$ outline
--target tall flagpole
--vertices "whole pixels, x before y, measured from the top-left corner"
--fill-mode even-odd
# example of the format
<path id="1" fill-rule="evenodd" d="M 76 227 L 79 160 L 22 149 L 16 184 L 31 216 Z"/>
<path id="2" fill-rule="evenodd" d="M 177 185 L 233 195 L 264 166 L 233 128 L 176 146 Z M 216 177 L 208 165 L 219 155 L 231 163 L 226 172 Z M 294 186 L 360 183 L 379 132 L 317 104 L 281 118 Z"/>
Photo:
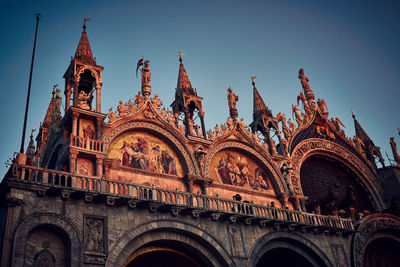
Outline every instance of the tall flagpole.
<path id="1" fill-rule="evenodd" d="M 33 50 L 31 63 L 29 80 L 28 91 L 27 96 L 25 113 L 24 120 L 23 130 L 21 144 L 20 153 L 24 153 L 24 143 L 26 130 L 26 126 L 28 113 L 29 104 L 30 96 L 31 85 L 33 68 L 34 62 L 35 51 L 36 45 L 37 33 L 39 20 L 41 16 L 38 12 L 36 15 L 35 13 L 36 19 L 36 28 L 35 33 Z"/>

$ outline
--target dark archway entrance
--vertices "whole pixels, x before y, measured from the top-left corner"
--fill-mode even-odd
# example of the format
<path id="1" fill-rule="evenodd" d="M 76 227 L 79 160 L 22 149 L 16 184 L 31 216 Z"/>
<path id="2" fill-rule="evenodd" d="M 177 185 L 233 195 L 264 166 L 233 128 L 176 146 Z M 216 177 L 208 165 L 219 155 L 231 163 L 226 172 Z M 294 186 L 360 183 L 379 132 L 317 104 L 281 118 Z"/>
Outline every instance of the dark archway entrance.
<path id="1" fill-rule="evenodd" d="M 381 238 L 373 240 L 371 243 L 369 243 L 365 251 L 363 263 L 363 266 L 368 267 L 372 266 L 377 267 L 396 267 L 400 266 L 400 242 L 396 240 L 388 238 Z"/>
<path id="2" fill-rule="evenodd" d="M 286 248 L 276 248 L 266 252 L 261 258 L 255 267 L 273 266 L 288 267 L 294 267 L 292 266 L 301 267 L 309 267 L 314 265 L 300 254 L 290 249 Z"/>
<path id="3" fill-rule="evenodd" d="M 199 267 L 208 266 L 208 264 L 200 259 L 198 256 L 180 246 L 172 245 L 167 245 L 164 244 L 160 245 L 153 245 L 142 248 L 138 250 L 131 255 L 127 261 L 123 266 L 126 267 L 144 267 L 142 266 L 151 267 L 188 267 L 186 266 L 195 267 Z"/>

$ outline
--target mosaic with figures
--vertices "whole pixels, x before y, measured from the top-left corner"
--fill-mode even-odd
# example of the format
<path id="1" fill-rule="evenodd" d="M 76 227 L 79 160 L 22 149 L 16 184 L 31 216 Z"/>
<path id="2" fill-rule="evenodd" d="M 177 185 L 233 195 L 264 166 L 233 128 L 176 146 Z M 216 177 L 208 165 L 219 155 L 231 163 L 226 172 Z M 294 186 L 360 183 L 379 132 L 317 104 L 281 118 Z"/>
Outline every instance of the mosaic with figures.
<path id="1" fill-rule="evenodd" d="M 181 176 L 183 175 L 182 166 L 175 152 L 162 140 L 154 136 L 144 132 L 128 132 L 118 137 L 109 147 L 108 157 L 114 159 L 119 159 L 122 166 L 136 168 L 161 173 Z"/>
<path id="2" fill-rule="evenodd" d="M 250 189 L 259 190 L 268 190 L 272 188 L 270 181 L 268 179 L 266 174 L 254 161 L 244 154 L 233 150 L 223 150 L 216 153 L 212 160 L 210 168 L 210 175 L 213 180 L 221 183 L 239 186 Z"/>

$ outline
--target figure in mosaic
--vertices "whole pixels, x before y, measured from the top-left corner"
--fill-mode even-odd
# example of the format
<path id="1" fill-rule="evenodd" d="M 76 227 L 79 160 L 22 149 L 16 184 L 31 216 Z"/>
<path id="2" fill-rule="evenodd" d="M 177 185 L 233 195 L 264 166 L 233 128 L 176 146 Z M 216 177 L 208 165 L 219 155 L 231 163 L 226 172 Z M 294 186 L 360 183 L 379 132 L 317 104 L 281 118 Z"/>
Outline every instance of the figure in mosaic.
<path id="1" fill-rule="evenodd" d="M 122 166 L 135 168 L 168 174 L 177 175 L 176 163 L 174 158 L 168 149 L 161 150 L 159 145 L 153 144 L 151 147 L 149 143 L 145 138 L 137 137 L 137 142 L 128 143 L 127 141 L 124 141 L 123 145 L 120 149 L 122 156 Z"/>

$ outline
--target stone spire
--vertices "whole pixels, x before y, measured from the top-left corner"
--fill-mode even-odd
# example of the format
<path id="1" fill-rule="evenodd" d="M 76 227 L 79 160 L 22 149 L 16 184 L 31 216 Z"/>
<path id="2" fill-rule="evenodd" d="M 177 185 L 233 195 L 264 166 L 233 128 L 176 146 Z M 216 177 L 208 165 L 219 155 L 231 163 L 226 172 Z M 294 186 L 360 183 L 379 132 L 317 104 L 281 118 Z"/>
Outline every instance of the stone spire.
<path id="1" fill-rule="evenodd" d="M 204 121 L 204 113 L 202 105 L 202 97 L 197 96 L 197 92 L 193 88 L 190 81 L 182 62 L 182 53 L 179 53 L 179 68 L 177 86 L 175 94 L 175 98 L 171 106 L 176 119 L 182 111 L 185 115 L 185 119 L 184 122 L 186 135 L 197 136 L 197 137 L 206 138 L 206 135 Z M 195 125 L 195 118 L 194 113 L 197 109 L 200 120 L 201 128 L 201 134 L 196 134 L 194 129 L 200 127 Z"/>
<path id="2" fill-rule="evenodd" d="M 42 123 L 40 124 L 39 131 L 36 137 L 37 147 L 37 153 L 41 154 L 39 152 L 43 149 L 47 139 L 49 132 L 50 127 L 53 121 L 52 119 L 55 108 L 55 93 L 54 86 L 53 90 L 52 95 L 46 114 Z"/>
<path id="3" fill-rule="evenodd" d="M 179 63 L 180 61 L 179 68 L 178 78 L 177 85 L 177 89 L 183 92 L 194 95 L 197 95 L 192 86 L 186 71 L 184 66 L 182 62 L 182 57 L 179 57 Z"/>
<path id="4" fill-rule="evenodd" d="M 253 87 L 253 120 L 257 120 L 255 119 L 259 116 L 265 116 L 272 117 L 272 113 L 271 112 L 268 108 L 264 102 L 257 89 L 255 86 L 255 83 L 253 79 L 252 83 Z"/>
<path id="5" fill-rule="evenodd" d="M 273 156 L 277 154 L 276 150 L 276 146 L 270 135 L 270 129 L 272 128 L 275 130 L 280 144 L 282 143 L 281 134 L 277 119 L 273 117 L 272 112 L 268 108 L 261 97 L 255 85 L 254 79 L 257 77 L 253 76 L 252 78 L 253 94 L 253 122 L 249 125 L 253 133 L 260 131 L 263 135 L 270 148 L 270 152 Z M 282 153 L 286 155 L 285 149 L 281 149 Z"/>
<path id="6" fill-rule="evenodd" d="M 367 159 L 373 163 L 375 166 L 375 156 L 379 158 L 379 160 L 383 167 L 385 166 L 383 156 L 382 156 L 380 151 L 380 147 L 376 146 L 369 136 L 367 134 L 360 124 L 357 120 L 354 113 L 353 112 L 352 116 L 354 120 L 355 132 L 357 137 L 359 137 L 365 146 L 365 150 Z"/>
<path id="7" fill-rule="evenodd" d="M 82 63 L 87 64 L 96 65 L 96 62 L 93 56 L 89 42 L 86 31 L 86 27 L 85 20 L 83 27 L 82 35 L 81 36 L 77 49 L 75 53 L 74 59 L 79 59 Z"/>

